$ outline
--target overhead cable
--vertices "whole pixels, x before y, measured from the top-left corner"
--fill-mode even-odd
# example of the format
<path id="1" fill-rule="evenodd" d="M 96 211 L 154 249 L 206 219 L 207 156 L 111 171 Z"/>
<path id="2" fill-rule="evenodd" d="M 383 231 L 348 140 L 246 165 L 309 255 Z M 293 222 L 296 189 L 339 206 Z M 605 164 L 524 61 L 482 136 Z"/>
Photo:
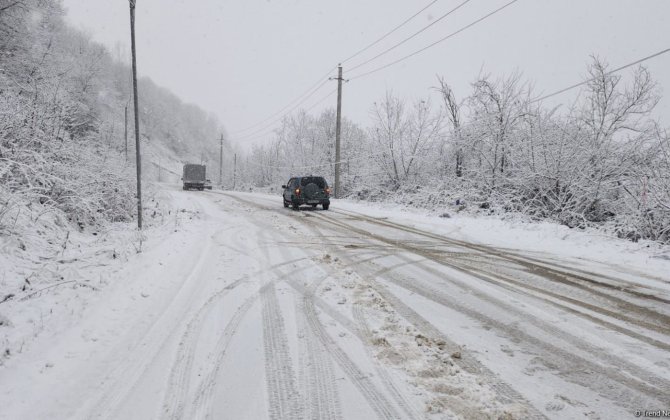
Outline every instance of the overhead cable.
<path id="1" fill-rule="evenodd" d="M 367 60 L 347 70 L 351 71 L 355 70 L 375 60 L 391 51 L 417 36 L 444 19 L 455 12 L 462 7 L 472 0 L 465 0 L 454 8 L 449 11 L 418 31 L 387 49 Z"/>
<path id="2" fill-rule="evenodd" d="M 337 66 L 332 67 L 312 85 L 303 93 L 290 102 L 285 106 L 278 111 L 274 113 L 266 118 L 254 124 L 243 129 L 237 130 L 232 133 L 241 133 L 252 129 L 276 117 L 313 90 L 318 86 L 323 83 L 324 79 L 329 80 L 327 78 L 331 73 Z"/>
<path id="3" fill-rule="evenodd" d="M 266 120 L 266 123 L 261 125 L 260 127 L 249 133 L 236 136 L 232 136 L 238 139 L 244 139 L 250 137 L 252 137 L 257 134 L 276 124 L 276 122 L 280 121 L 284 116 L 289 114 L 305 102 L 322 88 L 330 80 L 324 80 L 315 88 L 289 109 L 279 113 L 275 114 L 275 117 L 269 120 Z"/>
<path id="4" fill-rule="evenodd" d="M 394 28 L 376 40 L 347 58 L 341 61 L 341 63 L 345 63 L 361 54 L 380 42 L 389 36 L 408 23 L 420 14 L 437 2 L 439 0 L 435 0 L 430 3 L 404 21 L 399 25 Z"/>
<path id="5" fill-rule="evenodd" d="M 490 17 L 500 12 L 520 0 L 512 0 L 504 5 L 454 32 L 414 52 L 392 62 L 374 69 L 370 71 L 353 76 L 348 80 L 353 80 L 361 78 L 377 72 L 392 66 L 412 57 L 431 48 L 436 45 L 441 43 L 470 28 Z"/>
<path id="6" fill-rule="evenodd" d="M 643 58 L 627 64 L 612 70 L 605 73 L 604 76 L 607 76 L 643 62 L 661 55 L 670 52 L 670 48 L 668 48 Z M 573 89 L 584 85 L 590 82 L 595 80 L 597 78 L 592 78 L 581 82 L 562 89 L 533 100 L 530 102 L 533 103 L 538 102 L 543 100 L 563 93 Z"/>
<path id="7" fill-rule="evenodd" d="M 233 139 L 238 140 L 252 141 L 261 138 L 275 130 L 274 124 L 282 120 L 278 120 L 255 133 L 256 134 L 251 134 L 240 137 L 233 136 Z M 322 97 L 316 102 L 306 109 L 305 112 L 309 112 L 310 111 L 322 103 L 327 99 L 337 92 L 337 87 L 326 95 Z M 285 116 L 291 113 L 299 104 L 297 104 L 293 109 L 287 112 Z"/>

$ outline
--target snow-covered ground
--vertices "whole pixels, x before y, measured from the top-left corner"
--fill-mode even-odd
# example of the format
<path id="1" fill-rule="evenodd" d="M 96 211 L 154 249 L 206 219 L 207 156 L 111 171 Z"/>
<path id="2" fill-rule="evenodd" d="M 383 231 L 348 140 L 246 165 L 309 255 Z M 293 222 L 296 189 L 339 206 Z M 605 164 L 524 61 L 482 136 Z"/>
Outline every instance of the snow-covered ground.
<path id="1" fill-rule="evenodd" d="M 0 367 L 0 419 L 137 418 L 324 419 L 415 418 L 521 419 L 530 418 L 633 418 L 636 410 L 670 410 L 670 262 L 667 248 L 615 240 L 548 224 L 532 224 L 462 216 L 444 218 L 346 201 L 334 201 L 330 211 L 307 209 L 297 212 L 282 207 L 280 197 L 263 194 L 182 191 L 177 186 L 165 186 L 156 197 L 157 221 L 140 238 L 130 231 L 101 232 L 92 240 L 84 235 L 71 237 L 67 246 L 54 245 L 41 262 L 51 275 L 63 277 L 47 290 L 32 285 L 0 305 L 0 340 L 4 350 Z M 2 242 L 3 289 L 15 289 L 23 282 L 6 276 L 25 276 L 41 259 L 26 259 L 19 243 Z M 25 242 L 40 249 L 38 238 Z"/>

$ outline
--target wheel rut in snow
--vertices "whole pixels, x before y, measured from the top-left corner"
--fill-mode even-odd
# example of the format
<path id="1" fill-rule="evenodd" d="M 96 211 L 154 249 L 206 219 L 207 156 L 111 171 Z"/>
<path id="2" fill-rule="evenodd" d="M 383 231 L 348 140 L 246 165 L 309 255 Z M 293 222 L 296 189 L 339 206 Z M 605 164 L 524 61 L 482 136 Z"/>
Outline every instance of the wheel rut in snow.
<path id="1" fill-rule="evenodd" d="M 301 343 L 301 351 L 300 376 L 307 406 L 306 418 L 317 420 L 342 420 L 342 416 L 340 399 L 331 359 L 326 349 L 307 325 L 307 320 L 305 314 L 304 303 L 299 299 L 296 303 L 296 311 L 298 315 L 298 325 L 299 333 L 302 338 Z"/>
<path id="2" fill-rule="evenodd" d="M 354 232 L 376 241 L 382 242 L 403 250 L 425 257 L 441 265 L 458 270 L 487 282 L 501 286 L 510 285 L 525 293 L 531 292 L 549 297 L 546 302 L 566 310 L 565 304 L 558 303 L 555 299 L 583 307 L 588 310 L 645 328 L 667 334 L 670 330 L 670 317 L 640 305 L 588 288 L 578 288 L 582 291 L 587 291 L 593 294 L 595 298 L 607 301 L 614 307 L 625 310 L 614 311 L 591 304 L 587 299 L 575 299 L 574 295 L 566 296 L 540 287 L 536 287 L 516 280 L 511 276 L 504 276 L 498 269 L 491 272 L 487 271 L 481 266 L 475 266 L 448 259 L 438 253 L 404 242 L 388 238 L 379 234 L 373 234 L 363 229 L 329 217 L 319 215 L 333 227 L 337 226 L 347 231 Z M 577 311 L 571 310 L 576 314 L 652 345 L 665 349 L 669 345 L 624 327 L 610 323 L 598 317 L 591 316 L 583 311 Z M 562 276 L 568 276 L 565 272 Z"/>
<path id="3" fill-rule="evenodd" d="M 458 303 L 434 288 L 425 288 L 416 279 L 409 281 L 401 280 L 389 275 L 390 269 L 382 268 L 378 272 L 393 283 L 435 302 L 442 304 L 490 325 L 495 325 L 507 335 L 516 339 L 522 336 L 524 341 L 536 348 L 541 360 L 546 360 L 550 367 L 568 380 L 594 390 L 608 396 L 611 400 L 619 404 L 623 402 L 629 407 L 634 407 L 646 401 L 649 397 L 663 402 L 663 389 L 667 389 L 667 381 L 651 374 L 646 373 L 636 366 L 618 358 L 608 355 L 600 356 L 612 362 L 612 366 L 626 369 L 632 377 L 622 374 L 615 368 L 606 368 L 569 353 L 524 333 L 513 326 L 507 326 L 482 314 L 475 309 Z M 568 337 L 566 333 L 543 322 L 540 328 L 553 332 L 558 337 L 563 337 L 586 351 L 598 352 L 598 349 L 583 342 L 575 337 Z M 402 249 L 406 248 L 401 244 L 347 225 L 331 223 L 328 228 L 339 228 L 365 235 L 372 240 L 390 242 Z M 602 379 L 595 381 L 586 374 L 579 374 L 586 372 L 597 372 Z M 409 248 L 408 251 L 424 256 L 421 250 Z M 502 393 L 514 398 L 515 391 L 510 395 L 511 388 Z M 416 264 L 426 271 L 431 269 L 424 264 Z M 507 310 L 514 309 L 509 305 L 501 305 Z M 631 395 L 631 390 L 636 390 L 635 395 Z M 612 386 L 612 380 L 619 386 Z M 532 319 L 535 324 L 541 321 Z M 484 299 L 491 300 L 491 296 Z M 502 302 L 495 302 L 500 306 Z M 579 365 L 581 369 L 574 368 Z"/>
<path id="4" fill-rule="evenodd" d="M 315 303 L 362 341 L 365 346 L 369 348 L 369 338 L 363 335 L 360 324 L 353 324 L 348 319 L 342 320 L 342 316 L 337 311 L 333 311 L 326 303 L 313 295 L 314 286 L 309 288 L 295 281 L 287 280 L 288 284 L 305 296 L 305 313 L 310 326 L 316 335 L 323 343 L 350 379 L 367 399 L 369 403 L 382 418 L 395 418 L 400 415 L 394 410 L 391 414 L 382 409 L 389 404 L 383 402 L 386 398 L 376 390 L 373 383 L 364 375 L 330 337 L 323 327 L 316 312 Z M 498 395 L 498 399 L 505 404 L 514 405 L 521 411 L 526 413 L 526 418 L 540 419 L 545 417 L 541 414 L 508 385 L 504 383 L 491 372 L 488 381 Z M 329 235 L 325 235 L 320 230 L 318 223 L 309 218 L 297 218 L 306 228 L 319 237 L 324 238 L 326 245 L 331 245 L 336 252 L 337 246 L 329 243 L 327 239 Z M 237 197 L 231 197 L 232 199 L 262 210 L 274 210 Z M 396 395 L 398 391 L 392 381 L 381 380 L 391 395 Z M 372 257 L 363 261 L 351 262 L 350 267 L 362 266 L 370 263 L 379 257 Z M 406 414 L 411 410 L 405 401 L 406 407 L 402 407 L 404 399 L 398 403 Z M 474 372 L 481 374 L 484 368 L 478 364 L 478 369 L 470 369 Z M 332 229 L 338 226 L 327 226 Z M 339 255 L 347 256 L 340 251 Z"/>
<path id="5" fill-rule="evenodd" d="M 212 399 L 217 379 L 228 348 L 242 321 L 258 298 L 257 293 L 251 297 L 246 299 L 240 307 L 236 311 L 224 329 L 214 349 L 215 358 L 209 371 L 204 376 L 202 380 L 196 389 L 191 411 L 189 418 L 196 419 L 208 418 L 211 417 Z"/>
<path id="6" fill-rule="evenodd" d="M 147 329 L 140 340 L 129 351 L 124 349 L 126 353 L 132 354 L 132 357 L 127 357 L 121 366 L 117 366 L 107 374 L 101 390 L 97 399 L 90 408 L 81 408 L 89 412 L 81 412 L 74 416 L 88 419 L 97 418 L 108 418 L 112 417 L 125 399 L 130 395 L 153 361 L 158 356 L 174 333 L 173 329 L 168 327 L 175 325 L 187 311 L 198 291 L 195 280 L 201 273 L 211 249 L 211 237 L 207 234 L 205 243 L 199 258 L 177 292 L 171 298 L 170 302 L 164 306 L 162 312 Z"/>
<path id="7" fill-rule="evenodd" d="M 347 262 L 346 266 L 365 272 L 364 277 L 370 279 L 373 289 L 387 301 L 396 311 L 402 317 L 425 335 L 435 341 L 441 341 L 445 343 L 450 354 L 462 350 L 459 346 L 443 334 L 433 325 L 400 300 L 388 292 L 385 287 L 375 282 L 373 273 L 377 270 L 374 261 L 385 256 L 367 258 L 362 260 L 354 261 L 349 254 L 341 252 L 341 247 L 328 239 L 331 235 L 323 233 L 313 220 L 301 219 L 303 223 L 315 230 L 324 241 L 332 253 Z M 465 355 L 460 359 L 456 359 L 455 363 L 468 373 L 479 376 L 495 393 L 497 400 L 501 403 L 524 413 L 524 418 L 533 419 L 545 419 L 546 417 L 541 413 L 512 387 L 503 381 L 495 374 L 469 355 Z M 355 305 L 353 315 L 357 322 L 354 333 L 369 346 L 369 333 L 365 319 Z M 384 384 L 392 395 L 398 393 L 397 389 L 390 380 Z M 401 408 L 404 402 L 403 411 L 410 415 L 409 411 L 413 412 L 406 400 L 401 399 Z M 463 407 L 461 414 L 467 417 L 473 414 L 467 407 Z M 341 227 L 329 225 L 328 229 L 337 229 Z M 387 250 L 392 251 L 393 247 Z"/>
<path id="8" fill-rule="evenodd" d="M 481 379 L 483 385 L 489 387 L 495 393 L 495 398 L 502 406 L 501 408 L 514 412 L 517 417 L 527 419 L 546 419 L 546 417 L 518 392 L 494 373 L 471 356 L 428 321 L 390 292 L 381 284 L 373 280 L 371 275 L 368 279 L 373 290 L 378 294 L 404 319 L 416 328 L 421 334 L 433 342 L 443 343 L 445 354 L 460 353 L 460 358 L 450 358 L 451 362 L 469 374 Z M 472 407 L 464 406 L 458 401 L 452 401 L 448 409 L 466 418 L 473 417 Z"/>
<path id="9" fill-rule="evenodd" d="M 351 359 L 346 354 L 333 340 L 324 329 L 318 318 L 313 302 L 305 300 L 305 313 L 308 325 L 321 342 L 327 349 L 337 362 L 341 368 L 369 403 L 378 416 L 383 419 L 400 419 L 402 418 L 393 407 L 386 397 L 378 391 L 368 375 L 361 371 Z"/>
<path id="10" fill-rule="evenodd" d="M 283 318 L 276 295 L 274 283 L 270 283 L 261 290 L 265 367 L 269 404 L 269 414 L 271 419 L 303 418 L 303 409 L 301 405 L 301 396 L 298 391 L 296 377 L 293 367 Z"/>
<path id="11" fill-rule="evenodd" d="M 393 309 L 397 313 L 424 335 L 434 342 L 440 342 L 444 343 L 446 355 L 462 351 L 460 346 L 453 342 L 430 323 L 399 299 L 393 295 L 382 285 L 375 281 L 377 269 L 374 262 L 379 258 L 370 258 L 354 261 L 349 254 L 341 252 L 341 248 L 328 239 L 329 235 L 323 233 L 318 227 L 314 226 L 315 231 L 323 238 L 330 251 L 346 262 L 345 267 L 352 267 L 359 273 L 363 273 L 363 278 L 368 279 L 369 286 L 383 298 Z M 546 417 L 508 384 L 468 354 L 464 354 L 461 358 L 452 361 L 465 371 L 481 379 L 494 393 L 497 400 L 507 412 L 513 412 L 519 417 L 529 419 L 545 419 Z M 357 324 L 359 338 L 365 342 L 369 349 L 371 334 L 360 305 L 355 305 L 353 311 L 354 318 Z M 467 405 L 463 405 L 460 401 L 450 401 L 448 409 L 464 418 L 476 418 L 483 413 L 476 414 L 477 410 Z M 401 407 L 412 419 L 418 416 L 410 404 L 401 398 Z M 388 377 L 389 381 L 384 381 L 392 395 L 400 394 Z"/>
<path id="12" fill-rule="evenodd" d="M 369 358 L 373 363 L 378 378 L 382 383 L 387 392 L 392 396 L 393 400 L 404 413 L 406 419 L 417 419 L 422 418 L 418 411 L 399 390 L 389 373 L 373 353 L 373 347 L 370 341 L 371 333 L 360 309 L 356 304 L 353 308 L 353 323 L 337 311 L 332 309 L 326 302 L 315 296 L 315 292 L 323 281 L 313 283 L 302 291 L 305 300 L 309 300 L 345 328 L 361 341 Z M 319 227 L 310 223 L 305 225 L 315 237 L 323 238 L 323 245 L 332 252 L 337 250 Z M 331 277 L 335 278 L 338 273 L 333 267 L 326 264 L 319 267 Z M 351 269 L 362 262 L 347 263 L 341 269 Z M 365 258 L 362 263 L 373 261 L 377 258 Z M 300 290 L 300 286 L 292 282 L 294 288 Z"/>
<path id="13" fill-rule="evenodd" d="M 608 353 L 605 349 L 592 345 L 583 339 L 561 329 L 550 323 L 526 314 L 517 307 L 505 301 L 472 288 L 469 283 L 447 276 L 443 272 L 425 264 L 416 264 L 421 270 L 460 288 L 462 292 L 466 292 L 483 301 L 491 304 L 505 312 L 514 315 L 517 319 L 521 319 L 562 342 L 568 343 L 587 354 L 597 354 L 600 360 L 625 372 L 629 375 L 631 381 L 637 380 L 644 384 L 648 384 L 659 389 L 665 389 L 670 388 L 670 381 L 652 373 L 626 360 Z M 378 267 L 377 271 L 371 274 L 372 278 L 382 277 L 390 280 L 395 279 L 404 284 L 411 284 L 415 287 L 419 287 L 423 284 L 430 289 L 422 295 L 438 303 L 442 301 L 430 298 L 432 292 L 438 284 L 430 285 L 418 278 L 408 279 L 401 277 L 394 273 L 395 267 Z M 405 256 L 396 256 L 402 260 L 412 261 Z M 542 352 L 543 357 L 548 357 L 546 352 Z M 441 295 L 448 296 L 440 290 Z M 611 330 L 618 331 L 615 327 Z M 475 312 L 481 312 L 480 308 Z M 601 321 L 595 324 L 603 324 Z"/>
<path id="14" fill-rule="evenodd" d="M 667 395 L 659 385 L 659 379 L 655 377 L 653 382 L 646 382 L 622 373 L 618 367 L 607 367 L 593 362 L 532 336 L 514 325 L 509 325 L 483 314 L 475 308 L 463 302 L 457 302 L 454 298 L 443 293 L 434 287 L 422 284 L 415 279 L 409 280 L 390 275 L 386 275 L 384 279 L 392 283 L 427 299 L 445 306 L 493 327 L 507 336 L 525 343 L 526 347 L 534 348 L 539 360 L 549 368 L 567 380 L 598 392 L 618 404 L 623 404 L 627 408 L 657 404 L 664 401 Z"/>
<path id="15" fill-rule="evenodd" d="M 526 256 L 514 252 L 502 250 L 491 246 L 477 244 L 449 238 L 434 233 L 369 216 L 356 212 L 340 210 L 335 210 L 331 212 L 342 214 L 352 219 L 417 235 L 421 237 L 432 239 L 444 244 L 456 246 L 481 253 L 486 258 L 495 258 L 521 265 L 530 272 L 541 273 L 543 276 L 559 282 L 565 282 L 577 287 L 589 285 L 612 291 L 619 292 L 640 298 L 670 304 L 670 300 L 653 294 L 641 292 L 633 289 L 620 287 L 618 283 L 626 281 L 583 270 L 576 269 Z M 319 215 L 335 222 L 335 217 Z"/>
<path id="16" fill-rule="evenodd" d="M 187 325 L 179 343 L 177 353 L 171 369 L 167 390 L 164 399 L 162 417 L 173 419 L 183 419 L 189 388 L 192 368 L 199 337 L 201 332 L 204 320 L 214 304 L 220 300 L 229 292 L 248 279 L 248 276 L 244 275 L 213 295 L 202 305 L 191 319 Z"/>
<path id="17" fill-rule="evenodd" d="M 301 304 L 303 311 L 301 315 L 313 336 L 317 338 L 330 357 L 335 360 L 351 382 L 359 391 L 379 418 L 386 419 L 395 419 L 406 418 L 399 415 L 389 400 L 379 391 L 374 383 L 348 356 L 333 340 L 325 330 L 316 312 L 315 301 L 326 308 L 326 313 L 330 314 L 356 335 L 357 331 L 350 321 L 341 317 L 337 312 L 328 307 L 328 305 L 313 296 L 313 291 L 327 276 L 323 277 L 306 287 L 291 279 L 295 274 L 295 270 L 291 273 L 284 273 L 278 270 L 277 275 L 303 296 Z M 244 204 L 248 204 L 256 208 L 264 209 L 263 207 L 231 195 L 231 198 Z M 263 219 L 258 219 L 257 223 L 266 226 L 265 232 L 271 231 L 272 226 L 266 224 Z M 281 253 L 286 256 L 285 250 L 280 249 Z M 323 396 L 325 400 L 329 397 Z"/>

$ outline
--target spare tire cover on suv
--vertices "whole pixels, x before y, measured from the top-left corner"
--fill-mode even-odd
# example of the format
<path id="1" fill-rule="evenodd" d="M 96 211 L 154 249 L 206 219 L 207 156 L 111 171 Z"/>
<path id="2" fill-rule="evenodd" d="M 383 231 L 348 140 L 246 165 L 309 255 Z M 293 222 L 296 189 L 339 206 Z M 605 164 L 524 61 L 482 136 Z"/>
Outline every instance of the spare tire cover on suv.
<path id="1" fill-rule="evenodd" d="M 315 197 L 319 191 L 319 187 L 314 183 L 310 183 L 303 187 L 304 194 L 306 199 L 311 199 Z"/>

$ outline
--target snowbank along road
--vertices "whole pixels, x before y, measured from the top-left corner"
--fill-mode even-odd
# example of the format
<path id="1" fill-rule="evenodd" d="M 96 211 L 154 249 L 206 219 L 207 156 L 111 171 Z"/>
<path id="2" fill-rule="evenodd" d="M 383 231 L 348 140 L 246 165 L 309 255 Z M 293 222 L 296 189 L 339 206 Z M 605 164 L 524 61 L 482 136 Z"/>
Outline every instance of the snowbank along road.
<path id="1" fill-rule="evenodd" d="M 175 233 L 150 243 L 144 252 L 130 259 L 110 286 L 99 292 L 77 322 L 58 334 L 42 336 L 35 345 L 0 368 L 0 419 L 145 419 L 152 418 L 179 419 L 427 419 L 633 418 L 637 410 L 670 410 L 670 279 L 636 270 L 565 259 L 542 252 L 526 252 L 469 243 L 347 207 L 295 212 L 282 206 L 280 197 L 226 192 L 184 193 L 175 188 L 166 192 L 173 206 L 193 216 Z"/>

